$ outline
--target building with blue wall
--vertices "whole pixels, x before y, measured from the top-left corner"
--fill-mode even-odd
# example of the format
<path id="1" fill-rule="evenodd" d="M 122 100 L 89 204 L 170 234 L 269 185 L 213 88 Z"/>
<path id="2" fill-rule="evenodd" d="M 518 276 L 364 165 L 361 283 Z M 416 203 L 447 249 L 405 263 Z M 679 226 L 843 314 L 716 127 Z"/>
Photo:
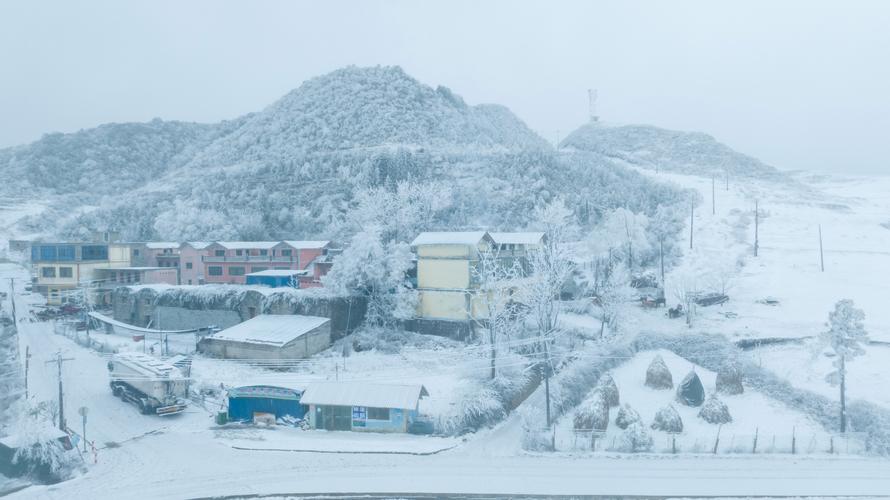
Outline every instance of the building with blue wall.
<path id="1" fill-rule="evenodd" d="M 299 288 L 299 278 L 308 274 L 308 270 L 271 269 L 252 273 L 246 275 L 246 284 L 251 285 L 259 285 L 273 287 L 294 287 Z"/>
<path id="2" fill-rule="evenodd" d="M 407 432 L 418 417 L 418 408 L 420 399 L 430 395 L 423 385 L 398 385 L 374 384 L 359 382 L 320 382 L 310 384 L 302 395 L 301 403 L 308 408 L 308 416 L 311 427 L 315 429 L 336 430 L 346 430 L 370 432 Z"/>
<path id="3" fill-rule="evenodd" d="M 230 421 L 252 422 L 256 414 L 272 414 L 277 419 L 285 417 L 303 418 L 306 409 L 301 405 L 301 392 L 296 390 L 273 386 L 257 385 L 234 388 L 228 391 L 228 417 Z"/>

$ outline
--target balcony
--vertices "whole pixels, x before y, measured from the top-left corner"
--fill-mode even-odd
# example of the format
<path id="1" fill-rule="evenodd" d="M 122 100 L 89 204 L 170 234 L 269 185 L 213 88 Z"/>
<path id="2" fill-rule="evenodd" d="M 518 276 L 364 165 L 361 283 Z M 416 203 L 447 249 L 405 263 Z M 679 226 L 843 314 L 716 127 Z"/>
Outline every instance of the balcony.
<path id="1" fill-rule="evenodd" d="M 231 262 L 237 263 L 252 262 L 285 263 L 291 263 L 298 262 L 297 257 L 287 256 L 267 256 L 246 255 L 242 256 L 202 256 L 202 262 L 214 263 Z"/>

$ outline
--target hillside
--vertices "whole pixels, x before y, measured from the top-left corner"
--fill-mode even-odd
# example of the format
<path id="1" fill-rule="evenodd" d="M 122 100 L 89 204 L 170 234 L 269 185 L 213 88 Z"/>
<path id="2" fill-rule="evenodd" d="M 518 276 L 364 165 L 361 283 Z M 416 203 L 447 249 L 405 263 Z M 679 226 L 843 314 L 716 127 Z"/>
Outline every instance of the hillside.
<path id="1" fill-rule="evenodd" d="M 660 204 L 672 204 L 683 196 L 682 192 L 615 165 L 612 159 L 588 153 L 558 154 L 508 109 L 495 104 L 468 105 L 448 88 L 423 85 L 398 67 L 348 67 L 309 80 L 261 111 L 216 124 L 153 121 L 148 123 L 110 124 L 72 134 L 50 134 L 35 143 L 0 151 L 0 175 L 20 180 L 21 188 L 36 189 L 55 201 L 45 213 L 26 219 L 19 228 L 26 232 L 68 238 L 83 238 L 93 229 L 118 228 L 126 239 L 249 239 L 291 237 L 324 238 L 345 241 L 357 228 L 352 214 L 363 194 L 373 190 L 375 199 L 392 198 L 394 205 L 405 205 L 399 197 L 435 198 L 434 207 L 422 218 L 422 229 L 520 229 L 528 225 L 535 207 L 559 198 L 576 211 L 583 226 L 596 223 L 596 217 L 578 210 L 592 208 L 598 213 L 621 205 L 651 215 Z"/>
<path id="2" fill-rule="evenodd" d="M 599 123 L 589 123 L 575 130 L 563 140 L 560 147 L 599 154 L 609 158 L 618 159 L 639 167 L 689 174 L 721 177 L 728 172 L 733 176 L 781 179 L 788 179 L 776 169 L 750 156 L 737 152 L 704 133 L 675 131 L 646 125 L 611 126 Z"/>

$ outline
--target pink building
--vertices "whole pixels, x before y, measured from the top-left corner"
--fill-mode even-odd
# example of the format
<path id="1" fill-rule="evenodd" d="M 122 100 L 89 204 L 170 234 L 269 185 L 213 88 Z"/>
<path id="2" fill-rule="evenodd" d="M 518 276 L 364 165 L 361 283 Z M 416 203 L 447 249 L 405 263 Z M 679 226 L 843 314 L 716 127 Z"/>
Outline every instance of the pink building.
<path id="1" fill-rule="evenodd" d="M 180 284 L 185 285 L 197 285 L 205 283 L 205 265 L 203 259 L 207 254 L 207 247 L 212 243 L 208 242 L 184 242 L 179 247 L 179 258 Z"/>
<path id="2" fill-rule="evenodd" d="M 300 280 L 301 287 L 320 286 L 320 277 L 327 272 L 328 266 L 322 265 L 329 246 L 329 241 L 272 241 L 238 242 L 213 242 L 203 249 L 204 283 L 222 283 L 243 284 L 247 281 L 244 275 L 269 270 L 300 270 L 309 269 L 310 273 Z"/>
<path id="3" fill-rule="evenodd" d="M 122 267 L 120 268 L 108 268 L 96 269 L 100 279 L 103 280 L 103 285 L 108 288 L 138 284 L 162 284 L 177 285 L 177 273 L 176 269 L 167 267 Z"/>

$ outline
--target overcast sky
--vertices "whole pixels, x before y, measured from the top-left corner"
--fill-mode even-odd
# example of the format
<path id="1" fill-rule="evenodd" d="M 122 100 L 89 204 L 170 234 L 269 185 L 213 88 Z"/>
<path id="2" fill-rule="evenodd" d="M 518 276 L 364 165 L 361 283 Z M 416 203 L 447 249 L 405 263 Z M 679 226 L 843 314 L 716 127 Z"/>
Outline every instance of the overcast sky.
<path id="1" fill-rule="evenodd" d="M 347 65 L 399 65 L 423 83 L 448 86 L 471 104 L 493 102 L 506 105 L 550 141 L 587 121 L 587 88 L 598 88 L 601 119 L 613 123 L 646 123 L 674 129 L 704 131 L 735 148 L 781 168 L 826 170 L 856 173 L 890 173 L 890 2 L 739 1 L 569 2 L 470 1 L 384 2 L 163 1 L 125 2 L 64 1 L 49 3 L 30 0 L 0 2 L 0 147 L 30 142 L 51 131 L 69 132 L 111 121 L 143 121 L 155 118 L 211 122 L 259 110 L 310 77 Z"/>

